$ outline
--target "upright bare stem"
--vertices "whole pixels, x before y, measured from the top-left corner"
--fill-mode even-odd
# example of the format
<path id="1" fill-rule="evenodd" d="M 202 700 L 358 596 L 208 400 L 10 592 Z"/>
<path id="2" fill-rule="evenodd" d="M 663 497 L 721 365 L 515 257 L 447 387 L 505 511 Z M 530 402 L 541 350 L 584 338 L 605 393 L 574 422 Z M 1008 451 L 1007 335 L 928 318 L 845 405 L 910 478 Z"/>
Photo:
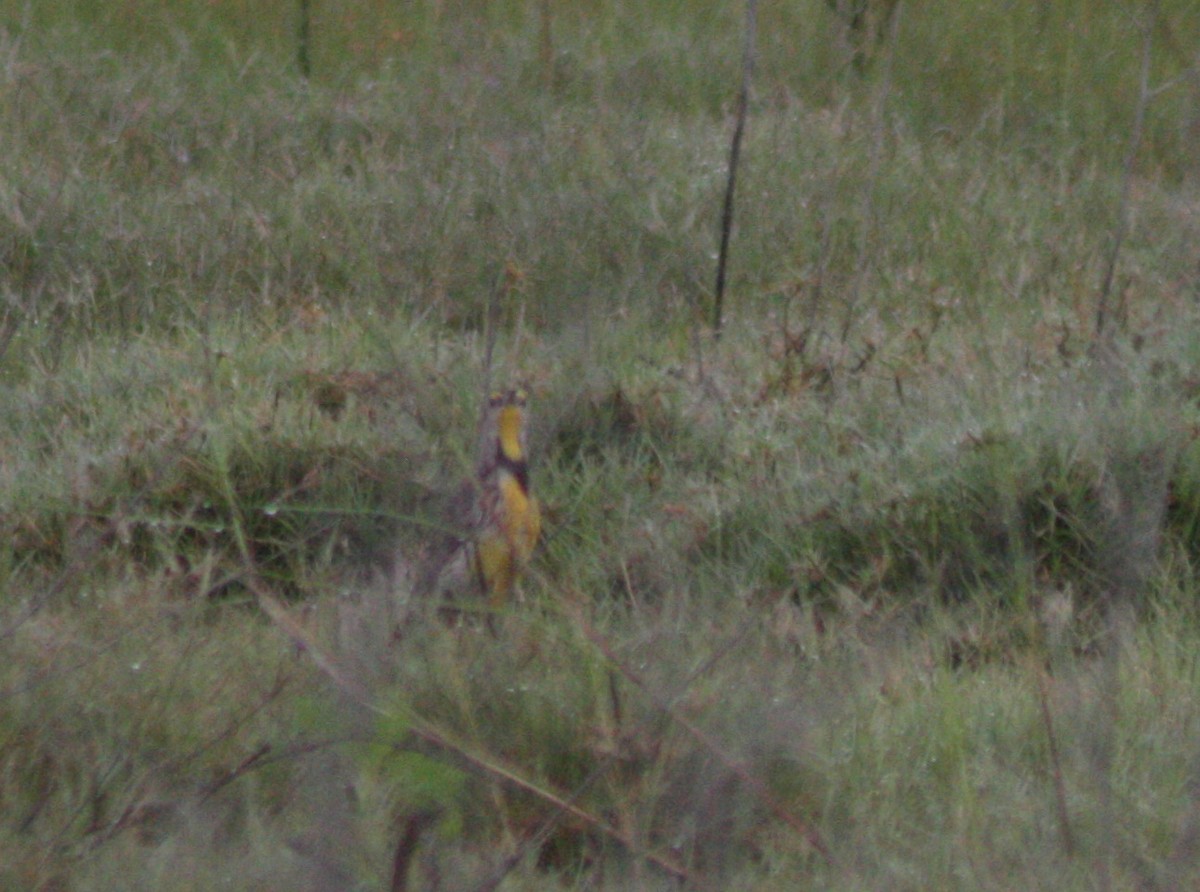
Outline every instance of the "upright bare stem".
<path id="1" fill-rule="evenodd" d="M 307 81 L 311 75 L 311 56 L 310 52 L 311 40 L 311 23 L 310 0 L 299 0 L 299 20 L 297 30 L 297 63 L 300 74 Z"/>
<path id="2" fill-rule="evenodd" d="M 722 332 L 727 263 L 733 216 L 737 170 L 740 158 L 740 149 L 745 127 L 753 69 L 756 27 L 756 0 L 747 0 L 743 54 L 742 77 L 737 103 L 736 120 L 730 151 L 727 182 L 721 221 L 721 229 L 713 312 L 713 325 L 714 337 L 719 339 Z"/>

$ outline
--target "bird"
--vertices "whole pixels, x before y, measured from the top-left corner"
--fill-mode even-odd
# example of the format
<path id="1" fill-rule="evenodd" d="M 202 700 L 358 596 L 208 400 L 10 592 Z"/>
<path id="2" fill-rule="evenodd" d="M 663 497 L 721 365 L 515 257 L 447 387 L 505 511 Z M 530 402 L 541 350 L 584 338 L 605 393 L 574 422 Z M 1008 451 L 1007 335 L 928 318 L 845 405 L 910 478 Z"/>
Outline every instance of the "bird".
<path id="1" fill-rule="evenodd" d="M 533 553 L 541 531 L 541 515 L 539 502 L 531 490 L 528 459 L 528 394 L 524 388 L 518 387 L 491 393 L 484 411 L 473 478 L 464 483 L 450 504 L 451 526 L 456 532 L 433 555 L 417 590 L 436 597 L 453 599 L 465 593 L 482 597 L 492 611 L 505 607 L 512 595 L 515 583 Z"/>

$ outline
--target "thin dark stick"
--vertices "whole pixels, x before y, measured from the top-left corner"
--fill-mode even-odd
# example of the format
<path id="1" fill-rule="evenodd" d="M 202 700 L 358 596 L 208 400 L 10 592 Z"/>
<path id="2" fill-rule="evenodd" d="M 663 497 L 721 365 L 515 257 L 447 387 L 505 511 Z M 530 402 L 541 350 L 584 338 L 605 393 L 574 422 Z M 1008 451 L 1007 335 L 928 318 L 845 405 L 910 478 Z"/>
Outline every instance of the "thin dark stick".
<path id="1" fill-rule="evenodd" d="M 756 0 L 747 0 L 742 73 L 742 79 L 737 101 L 736 120 L 730 151 L 727 184 L 722 212 L 720 244 L 716 277 L 713 317 L 714 338 L 719 339 L 722 333 L 724 300 L 729 245 L 733 218 L 736 180 L 742 138 L 744 133 L 753 70 L 756 23 Z"/>
<path id="2" fill-rule="evenodd" d="M 1148 4 L 1149 21 L 1143 27 L 1139 92 L 1128 150 L 1124 162 L 1121 194 L 1116 228 L 1106 270 L 1097 305 L 1095 334 L 1098 340 L 1106 333 L 1109 317 L 1109 303 L 1118 260 L 1129 226 L 1129 205 L 1133 172 L 1142 137 L 1145 114 L 1151 92 L 1149 86 L 1151 55 L 1158 5 L 1156 0 Z"/>
<path id="3" fill-rule="evenodd" d="M 301 76 L 307 81 L 311 76 L 310 43 L 311 31 L 310 0 L 299 0 L 299 17 L 298 30 L 297 61 Z"/>
<path id="4" fill-rule="evenodd" d="M 392 874 L 390 888 L 392 892 L 408 892 L 408 872 L 415 855 L 420 838 L 425 829 L 436 821 L 437 815 L 435 811 L 422 811 L 408 817 L 404 824 L 403 831 L 394 852 Z"/>
<path id="5" fill-rule="evenodd" d="M 1048 741 L 1060 833 L 1065 851 L 1068 856 L 1074 856 L 1075 846 L 1066 795 L 1064 776 L 1062 770 L 1058 744 L 1048 700 L 1045 673 L 1039 670 L 1037 678 L 1040 710 Z"/>

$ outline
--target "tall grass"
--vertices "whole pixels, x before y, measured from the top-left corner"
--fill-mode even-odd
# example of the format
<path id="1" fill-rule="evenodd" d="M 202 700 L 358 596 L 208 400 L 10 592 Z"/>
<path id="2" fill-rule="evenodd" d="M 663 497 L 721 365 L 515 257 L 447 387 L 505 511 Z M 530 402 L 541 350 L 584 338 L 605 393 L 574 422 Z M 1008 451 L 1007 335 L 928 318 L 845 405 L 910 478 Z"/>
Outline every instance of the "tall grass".
<path id="1" fill-rule="evenodd" d="M 728 324 L 719 346 L 706 331 L 743 18 L 736 4 L 311 4 L 310 76 L 297 70 L 297 4 L 26 4 L 0 14 L 0 613 L 0 886 L 31 889 L 720 888 L 1189 888 L 1196 880 L 1194 781 L 1197 516 L 1195 59 L 1200 20 L 1183 0 L 1158 3 L 1141 146 L 1127 169 L 1146 7 L 1079 3 L 1040 8 L 982 1 L 902 5 L 893 41 L 855 55 L 843 21 L 826 3 L 759 4 L 759 51 L 732 238 Z M 481 380 L 526 379 L 534 395 L 534 485 L 545 505 L 546 533 L 518 604 L 447 627 L 409 594 L 451 489 L 468 470 Z M 1111 340 L 1097 347 L 1094 317 L 1120 219 Z"/>

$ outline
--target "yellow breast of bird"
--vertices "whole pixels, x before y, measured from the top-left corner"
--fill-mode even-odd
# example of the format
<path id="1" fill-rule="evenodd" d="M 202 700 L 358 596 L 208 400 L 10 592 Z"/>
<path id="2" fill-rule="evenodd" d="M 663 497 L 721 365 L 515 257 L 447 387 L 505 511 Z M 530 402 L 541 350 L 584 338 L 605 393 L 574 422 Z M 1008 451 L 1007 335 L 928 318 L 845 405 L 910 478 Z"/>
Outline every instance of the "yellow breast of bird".
<path id="1" fill-rule="evenodd" d="M 484 587 L 494 602 L 502 602 L 511 589 L 519 572 L 531 555 L 540 532 L 540 509 L 537 501 L 526 489 L 514 474 L 501 470 L 496 481 L 499 497 L 497 525 L 490 534 L 486 533 L 480 537 L 476 547 L 479 574 Z"/>
<path id="2" fill-rule="evenodd" d="M 528 559 L 533 550 L 540 532 L 540 512 L 537 499 L 528 492 L 517 478 L 511 474 L 502 471 L 498 482 L 503 506 L 503 528 L 516 560 L 522 564 Z"/>

